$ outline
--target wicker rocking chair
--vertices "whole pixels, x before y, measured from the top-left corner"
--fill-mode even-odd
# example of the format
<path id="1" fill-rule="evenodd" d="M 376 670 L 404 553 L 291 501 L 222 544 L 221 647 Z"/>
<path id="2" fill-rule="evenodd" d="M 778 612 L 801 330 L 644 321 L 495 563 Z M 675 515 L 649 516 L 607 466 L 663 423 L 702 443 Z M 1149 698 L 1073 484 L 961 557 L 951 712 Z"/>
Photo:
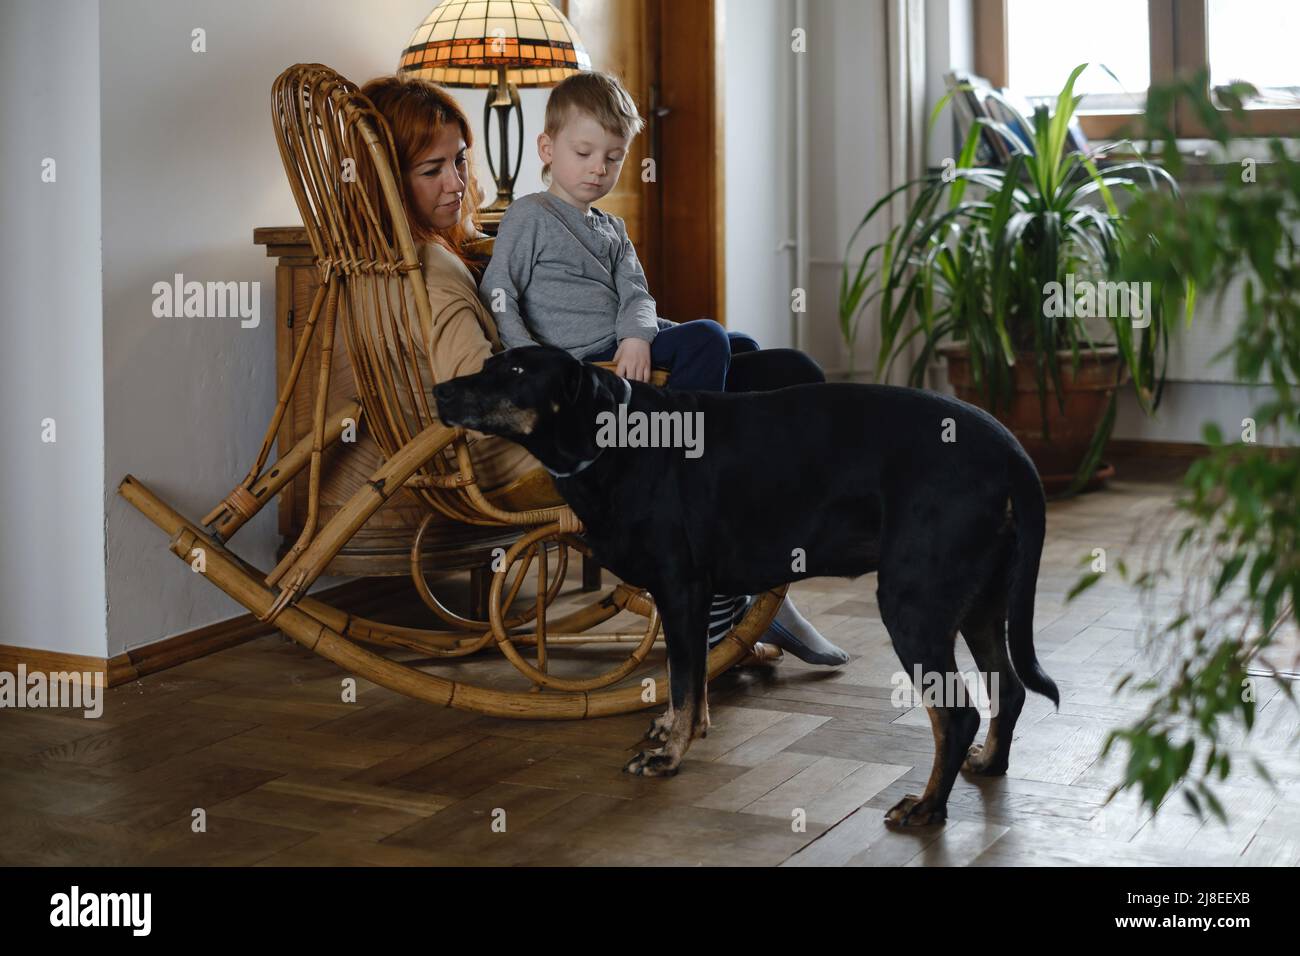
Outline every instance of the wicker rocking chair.
<path id="1" fill-rule="evenodd" d="M 264 621 L 349 672 L 422 701 L 496 716 L 538 719 L 583 718 L 631 712 L 667 702 L 667 681 L 646 663 L 661 626 L 650 594 L 625 582 L 576 611 L 547 620 L 565 578 L 569 548 L 589 555 L 579 524 L 542 471 L 523 483 L 536 489 L 537 507 L 503 507 L 479 485 L 471 443 L 462 429 L 444 426 L 437 418 L 424 336 L 432 312 L 396 173 L 396 152 L 386 122 L 355 86 L 322 64 L 298 64 L 283 72 L 273 85 L 273 118 L 281 156 L 316 257 L 321 283 L 260 452 L 244 480 L 199 523 L 184 518 L 129 474 L 117 491 L 170 537 L 170 550 L 188 565 L 201 553 L 203 576 Z M 401 488 L 412 492 L 429 510 L 412 544 L 411 569 L 416 592 L 447 628 L 438 630 L 393 625 L 350 615 L 307 595 L 307 591 L 361 526 Z M 434 519 L 520 532 L 493 575 L 486 621 L 462 616 L 445 607 L 428 586 L 424 531 Z M 226 546 L 234 534 L 304 469 L 309 469 L 308 515 L 301 535 L 269 575 L 242 560 Z M 383 452 L 384 462 L 327 523 L 317 521 L 323 451 L 339 441 L 349 420 L 364 423 Z M 267 460 L 314 335 L 322 337 L 312 431 L 268 466 Z M 710 654 L 708 674 L 712 678 L 748 655 L 784 598 L 784 587 L 760 595 L 742 621 Z M 465 664 L 458 660 L 494 646 L 524 678 L 518 690 L 505 686 L 509 673 L 485 677 L 486 684 L 440 676 L 423 668 Z M 326 409 L 338 313 L 360 396 L 340 408 Z M 624 611 L 640 623 L 630 630 L 592 631 Z M 520 587 L 536 564 L 536 594 L 521 608 Z M 605 670 L 575 677 L 574 668 L 594 662 Z M 552 670 L 576 646 L 579 659 L 564 662 L 565 677 Z M 350 160 L 355 177 L 340 175 Z M 494 328 L 484 331 L 499 349 Z M 590 645 L 609 645 L 599 655 Z"/>

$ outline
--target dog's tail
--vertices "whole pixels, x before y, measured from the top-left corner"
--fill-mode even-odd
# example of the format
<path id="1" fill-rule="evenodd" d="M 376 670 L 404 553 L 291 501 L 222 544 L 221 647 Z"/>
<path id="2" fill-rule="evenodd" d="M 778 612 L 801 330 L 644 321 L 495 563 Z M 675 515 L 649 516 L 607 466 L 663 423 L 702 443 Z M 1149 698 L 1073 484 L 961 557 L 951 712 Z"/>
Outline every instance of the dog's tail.
<path id="1" fill-rule="evenodd" d="M 1034 606 L 1041 553 L 1045 537 L 1045 499 L 1041 481 L 1032 462 L 1022 448 L 1017 447 L 1010 469 L 1010 495 L 1016 530 L 1015 556 L 1010 583 L 1008 603 L 1008 640 L 1010 656 L 1018 676 L 1026 687 L 1050 699 L 1059 707 L 1059 691 L 1052 679 L 1043 671 L 1036 657 L 1033 639 Z"/>

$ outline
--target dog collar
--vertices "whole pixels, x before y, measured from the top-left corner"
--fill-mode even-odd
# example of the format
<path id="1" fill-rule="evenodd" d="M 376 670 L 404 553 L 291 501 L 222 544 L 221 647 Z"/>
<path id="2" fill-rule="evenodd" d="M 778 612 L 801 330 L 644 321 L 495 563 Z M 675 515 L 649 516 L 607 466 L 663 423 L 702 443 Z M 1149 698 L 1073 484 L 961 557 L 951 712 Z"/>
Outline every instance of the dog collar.
<path id="1" fill-rule="evenodd" d="M 578 474 L 585 470 L 597 460 L 604 451 L 602 447 L 592 459 L 580 462 L 571 472 L 556 472 L 543 464 L 543 468 L 554 477 L 570 477 Z M 620 376 L 620 380 L 623 384 L 625 394 L 618 404 L 629 404 L 632 393 L 632 387 L 630 381 Z"/>

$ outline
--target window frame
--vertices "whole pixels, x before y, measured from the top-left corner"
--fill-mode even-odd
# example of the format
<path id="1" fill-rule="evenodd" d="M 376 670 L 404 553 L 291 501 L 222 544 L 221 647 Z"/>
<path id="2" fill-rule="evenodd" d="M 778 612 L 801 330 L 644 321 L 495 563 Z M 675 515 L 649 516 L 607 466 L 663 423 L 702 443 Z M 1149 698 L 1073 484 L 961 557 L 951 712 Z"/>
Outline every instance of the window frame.
<path id="1" fill-rule="evenodd" d="M 1151 83 L 1167 83 L 1180 76 L 1189 76 L 1208 65 L 1208 0 L 1148 0 Z M 975 71 L 997 87 L 1007 86 L 1009 66 L 1006 0 L 974 0 Z M 1300 109 L 1261 108 L 1249 110 L 1240 121 L 1228 116 L 1230 129 L 1239 134 L 1269 136 L 1300 136 Z M 1080 112 L 1079 120 L 1084 133 L 1091 139 L 1107 140 L 1137 134 L 1136 121 L 1141 115 L 1139 110 Z M 1179 103 L 1174 118 L 1174 130 L 1180 139 L 1206 138 L 1211 132 L 1193 115 L 1187 103 Z"/>

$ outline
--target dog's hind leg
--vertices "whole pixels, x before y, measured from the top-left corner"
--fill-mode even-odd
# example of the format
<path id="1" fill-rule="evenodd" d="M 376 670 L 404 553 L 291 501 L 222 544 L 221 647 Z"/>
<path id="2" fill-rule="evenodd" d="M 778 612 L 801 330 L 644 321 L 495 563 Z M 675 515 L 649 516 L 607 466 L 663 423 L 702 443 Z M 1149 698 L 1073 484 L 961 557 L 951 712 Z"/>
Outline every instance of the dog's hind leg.
<path id="1" fill-rule="evenodd" d="M 692 740 L 707 733 L 709 722 L 707 699 L 707 622 L 711 591 L 707 582 L 696 581 L 682 585 L 673 590 L 654 594 L 662 618 L 669 661 L 670 689 L 670 709 L 664 717 L 672 716 L 661 749 L 641 751 L 625 765 L 624 771 L 638 775 L 667 776 L 675 774 Z"/>
<path id="2" fill-rule="evenodd" d="M 948 796 L 979 725 L 979 713 L 976 708 L 949 699 L 955 680 L 959 680 L 950 642 L 955 641 L 955 631 L 949 640 L 949 649 L 946 661 L 933 654 L 915 655 L 900 653 L 900 659 L 910 675 L 919 666 L 928 679 L 941 681 L 943 702 L 938 706 L 925 705 L 935 742 L 935 753 L 930 775 L 922 795 L 908 794 L 886 813 L 886 821 L 889 825 L 912 827 L 945 821 Z"/>
<path id="3" fill-rule="evenodd" d="M 964 685 L 960 688 L 954 652 L 956 633 L 953 592 L 942 587 L 925 587 L 920 580 L 911 581 L 912 589 L 882 579 L 878 591 L 882 619 L 908 678 L 920 673 L 922 685 L 916 689 L 922 694 L 934 737 L 935 753 L 930 775 L 922 795 L 908 794 L 885 814 L 887 825 L 912 827 L 945 821 L 947 798 L 980 724 L 979 711 L 967 703 Z"/>
<path id="4" fill-rule="evenodd" d="M 1009 658 L 1006 631 L 1006 579 L 1001 567 L 984 591 L 980 599 L 963 620 L 961 631 L 984 682 L 990 705 L 990 722 L 984 744 L 971 746 L 963 768 L 977 774 L 994 776 L 1006 774 L 1015 726 L 1025 701 L 1025 690 Z"/>

